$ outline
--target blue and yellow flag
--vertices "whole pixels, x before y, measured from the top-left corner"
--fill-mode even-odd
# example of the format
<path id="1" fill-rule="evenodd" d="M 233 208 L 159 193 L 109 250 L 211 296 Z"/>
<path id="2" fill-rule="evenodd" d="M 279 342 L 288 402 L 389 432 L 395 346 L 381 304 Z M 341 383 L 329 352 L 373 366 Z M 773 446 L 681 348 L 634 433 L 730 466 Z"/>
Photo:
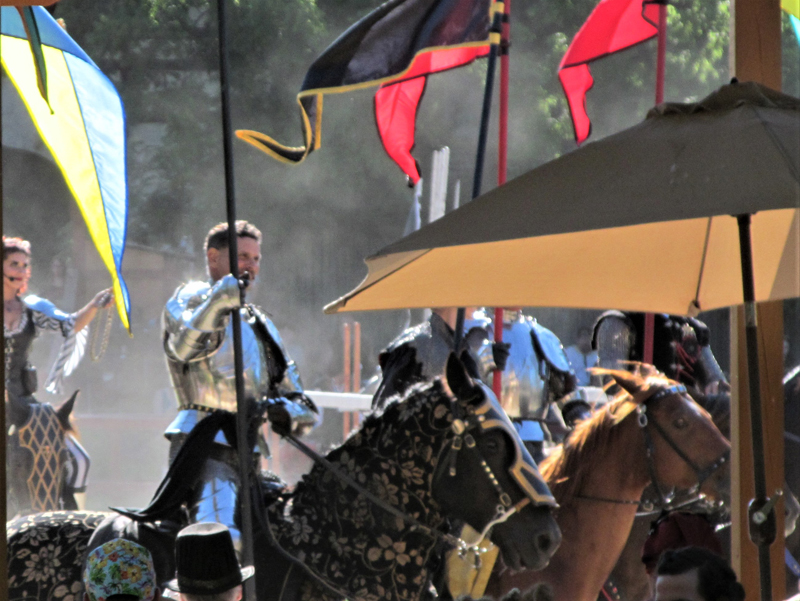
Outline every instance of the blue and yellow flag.
<path id="1" fill-rule="evenodd" d="M 3 67 L 21 96 L 43 140 L 50 150 L 79 206 L 95 246 L 112 277 L 117 307 L 122 322 L 130 333 L 130 303 L 128 291 L 121 274 L 127 222 L 127 191 L 124 108 L 120 97 L 112 83 L 42 6 L 32 7 L 46 70 L 46 100 L 40 90 L 33 55 L 20 14 L 15 8 L 3 6 L 1 10 L 0 53 Z"/>
<path id="2" fill-rule="evenodd" d="M 781 7 L 789 16 L 790 22 L 798 42 L 800 44 L 800 0 L 781 0 Z"/>

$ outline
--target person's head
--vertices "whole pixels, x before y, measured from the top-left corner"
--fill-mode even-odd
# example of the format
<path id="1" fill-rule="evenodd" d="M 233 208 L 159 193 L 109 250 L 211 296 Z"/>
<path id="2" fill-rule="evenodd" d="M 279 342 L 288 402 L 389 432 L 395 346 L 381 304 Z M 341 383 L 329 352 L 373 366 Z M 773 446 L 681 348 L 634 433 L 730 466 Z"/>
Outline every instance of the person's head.
<path id="1" fill-rule="evenodd" d="M 585 326 L 581 326 L 577 332 L 576 345 L 579 351 L 585 355 L 592 351 L 592 328 Z"/>
<path id="2" fill-rule="evenodd" d="M 255 226 L 244 220 L 240 220 L 235 223 L 237 237 L 239 274 L 248 273 L 252 281 L 257 276 L 260 268 L 262 234 Z M 204 246 L 206 254 L 208 273 L 214 282 L 231 273 L 228 240 L 228 225 L 226 221 L 211 228 L 206 238 Z"/>
<path id="3" fill-rule="evenodd" d="M 30 267 L 31 247 L 29 242 L 17 237 L 9 237 L 3 236 L 3 263 L 4 291 L 6 298 L 10 295 L 18 295 L 25 292 L 30 276 L 31 271 Z"/>
<path id="4" fill-rule="evenodd" d="M 87 558 L 83 575 L 84 589 L 84 601 L 158 601 L 161 596 L 156 583 L 156 575 L 151 554 L 147 549 L 131 541 L 119 538 L 107 542 L 91 551 Z"/>
<path id="5" fill-rule="evenodd" d="M 175 555 L 176 565 L 176 578 L 167 584 L 167 588 L 178 593 L 183 601 L 240 601 L 242 594 L 242 583 L 255 572 L 252 566 L 242 568 L 238 563 L 230 531 L 224 525 L 217 523 L 197 523 L 189 526 L 180 531 L 176 539 Z"/>
<path id="6" fill-rule="evenodd" d="M 656 572 L 655 601 L 745 601 L 745 590 L 737 580 L 736 574 L 722 557 L 706 549 L 695 547 L 686 548 L 665 552 L 659 561 Z"/>

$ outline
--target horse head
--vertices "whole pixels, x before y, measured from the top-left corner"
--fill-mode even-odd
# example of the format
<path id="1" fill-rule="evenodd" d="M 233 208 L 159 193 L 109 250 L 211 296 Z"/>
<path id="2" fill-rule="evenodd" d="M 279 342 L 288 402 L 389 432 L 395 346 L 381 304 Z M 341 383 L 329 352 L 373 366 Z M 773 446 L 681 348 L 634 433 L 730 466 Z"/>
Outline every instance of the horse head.
<path id="1" fill-rule="evenodd" d="M 7 415 L 11 416 L 8 440 L 8 487 L 9 515 L 51 511 L 61 508 L 66 465 L 69 455 L 65 436 L 72 429 L 69 420 L 78 392 L 77 391 L 56 409 L 45 403 L 26 403 L 9 395 L 7 405 Z"/>
<path id="2" fill-rule="evenodd" d="M 491 541 L 500 548 L 505 564 L 515 569 L 540 569 L 546 565 L 560 543 L 561 533 L 552 515 L 556 502 L 528 451 L 491 390 L 486 386 L 470 377 L 461 362 L 452 354 L 447 363 L 446 386 L 453 399 L 451 433 L 433 477 L 433 497 L 447 514 L 468 524 L 479 533 L 489 532 Z"/>
<path id="3" fill-rule="evenodd" d="M 713 499 L 730 504 L 730 471 L 722 468 L 728 465 L 731 445 L 715 424 L 710 414 L 691 398 L 685 386 L 652 371 L 644 376 L 620 370 L 602 370 L 605 374 L 610 375 L 628 396 L 627 402 L 632 403 L 637 417 L 636 422 L 643 435 L 646 457 L 651 478 L 657 490 L 662 491 L 667 487 L 686 489 L 695 489 Z"/>

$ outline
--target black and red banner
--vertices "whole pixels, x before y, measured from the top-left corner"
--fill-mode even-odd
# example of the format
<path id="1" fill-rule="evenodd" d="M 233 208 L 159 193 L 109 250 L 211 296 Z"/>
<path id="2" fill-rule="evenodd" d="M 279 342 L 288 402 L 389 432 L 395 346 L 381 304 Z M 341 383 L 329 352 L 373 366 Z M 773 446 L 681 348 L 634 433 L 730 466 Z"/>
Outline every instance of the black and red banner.
<path id="1" fill-rule="evenodd" d="M 307 73 L 297 98 L 300 106 L 304 145 L 296 147 L 282 145 L 267 135 L 251 130 L 237 130 L 237 136 L 273 157 L 284 162 L 295 164 L 302 162 L 310 152 L 320 147 L 323 95 L 381 85 L 375 99 L 376 119 L 383 143 L 388 153 L 414 181 L 420 178 L 410 153 L 413 146 L 416 110 L 423 91 L 427 75 L 466 64 L 489 52 L 492 0 L 389 0 L 349 28 L 313 62 Z"/>

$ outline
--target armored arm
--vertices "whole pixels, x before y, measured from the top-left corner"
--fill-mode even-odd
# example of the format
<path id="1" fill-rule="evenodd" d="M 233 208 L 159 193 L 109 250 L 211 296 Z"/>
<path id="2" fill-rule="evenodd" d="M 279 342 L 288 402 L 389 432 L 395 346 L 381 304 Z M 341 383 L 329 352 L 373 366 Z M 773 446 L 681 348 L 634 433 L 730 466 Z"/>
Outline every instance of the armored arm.
<path id="1" fill-rule="evenodd" d="M 186 362 L 207 356 L 219 347 L 231 312 L 241 306 L 239 281 L 230 274 L 222 278 L 212 286 L 199 282 L 181 287 L 167 303 L 164 314 L 164 346 L 168 356 L 174 360 Z"/>
<path id="2" fill-rule="evenodd" d="M 249 306 L 250 310 L 256 315 L 257 323 L 262 325 L 266 331 L 267 352 L 270 358 L 271 385 L 269 397 L 266 401 L 267 416 L 275 432 L 283 436 L 290 433 L 299 436 L 304 435 L 316 425 L 318 411 L 313 401 L 305 394 L 297 365 L 290 357 L 279 332 L 271 320 L 255 307 Z"/>

